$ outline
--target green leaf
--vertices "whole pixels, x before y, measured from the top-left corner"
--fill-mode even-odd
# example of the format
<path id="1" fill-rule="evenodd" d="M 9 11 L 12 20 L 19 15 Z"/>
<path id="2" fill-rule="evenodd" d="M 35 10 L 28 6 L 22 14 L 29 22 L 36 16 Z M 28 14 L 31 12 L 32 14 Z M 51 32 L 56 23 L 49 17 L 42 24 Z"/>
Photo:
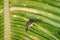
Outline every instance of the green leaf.
<path id="1" fill-rule="evenodd" d="M 11 34 L 12 38 L 11 36 L 12 40 L 59 40 L 60 38 L 60 30 L 59 32 L 60 28 L 60 2 L 58 2 L 51 0 L 13 0 L 15 1 L 10 0 L 10 7 L 11 21 L 11 31 L 12 33 Z M 30 18 L 36 18 L 39 20 L 31 26 L 29 28 L 28 32 L 26 32 L 25 27 L 26 24 Z"/>

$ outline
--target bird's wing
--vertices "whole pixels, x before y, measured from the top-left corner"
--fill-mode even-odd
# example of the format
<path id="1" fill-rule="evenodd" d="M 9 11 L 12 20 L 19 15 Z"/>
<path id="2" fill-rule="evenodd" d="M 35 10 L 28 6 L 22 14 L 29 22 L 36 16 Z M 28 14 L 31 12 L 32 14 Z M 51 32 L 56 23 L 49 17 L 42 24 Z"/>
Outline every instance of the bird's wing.
<path id="1" fill-rule="evenodd" d="M 34 22 L 32 21 L 28 21 L 26 25 L 26 31 L 28 31 L 29 26 Z"/>

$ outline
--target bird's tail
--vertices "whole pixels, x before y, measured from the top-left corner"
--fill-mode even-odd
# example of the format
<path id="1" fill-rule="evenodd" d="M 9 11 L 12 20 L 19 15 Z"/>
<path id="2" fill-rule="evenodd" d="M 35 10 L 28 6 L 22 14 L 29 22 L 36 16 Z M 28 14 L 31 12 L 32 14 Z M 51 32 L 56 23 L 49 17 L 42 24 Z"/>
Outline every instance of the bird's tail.
<path id="1" fill-rule="evenodd" d="M 28 26 L 26 26 L 26 31 L 28 31 Z"/>

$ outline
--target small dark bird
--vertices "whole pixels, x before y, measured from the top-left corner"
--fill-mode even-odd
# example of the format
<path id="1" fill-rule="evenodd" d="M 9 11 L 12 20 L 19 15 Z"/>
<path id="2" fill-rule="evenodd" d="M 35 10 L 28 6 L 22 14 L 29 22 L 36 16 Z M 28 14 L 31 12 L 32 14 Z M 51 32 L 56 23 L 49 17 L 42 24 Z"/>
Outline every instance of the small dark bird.
<path id="1" fill-rule="evenodd" d="M 38 20 L 36 19 L 29 19 L 29 20 L 26 25 L 26 31 L 28 31 L 28 29 L 31 24 L 36 22 Z"/>

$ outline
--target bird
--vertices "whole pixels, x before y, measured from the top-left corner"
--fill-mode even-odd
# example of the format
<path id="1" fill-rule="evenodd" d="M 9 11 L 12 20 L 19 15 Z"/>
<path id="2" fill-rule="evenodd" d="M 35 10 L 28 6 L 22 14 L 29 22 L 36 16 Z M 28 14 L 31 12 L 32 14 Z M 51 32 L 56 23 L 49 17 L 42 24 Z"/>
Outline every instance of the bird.
<path id="1" fill-rule="evenodd" d="M 32 24 L 37 22 L 37 19 L 29 19 L 29 20 L 26 24 L 26 31 L 28 31 L 29 26 Z"/>

